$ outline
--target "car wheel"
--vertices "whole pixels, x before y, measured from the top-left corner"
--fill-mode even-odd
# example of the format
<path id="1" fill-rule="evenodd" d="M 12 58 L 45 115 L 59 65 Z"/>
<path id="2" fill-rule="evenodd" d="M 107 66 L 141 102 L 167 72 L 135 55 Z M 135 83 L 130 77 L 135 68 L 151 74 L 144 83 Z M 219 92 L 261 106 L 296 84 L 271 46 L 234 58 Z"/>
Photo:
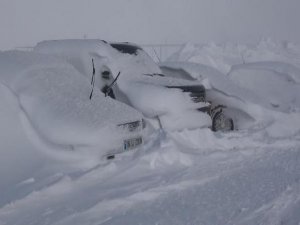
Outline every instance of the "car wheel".
<path id="1" fill-rule="evenodd" d="M 215 131 L 230 131 L 234 130 L 234 124 L 232 119 L 227 117 L 222 111 L 218 112 L 217 112 L 212 119 L 212 130 Z"/>

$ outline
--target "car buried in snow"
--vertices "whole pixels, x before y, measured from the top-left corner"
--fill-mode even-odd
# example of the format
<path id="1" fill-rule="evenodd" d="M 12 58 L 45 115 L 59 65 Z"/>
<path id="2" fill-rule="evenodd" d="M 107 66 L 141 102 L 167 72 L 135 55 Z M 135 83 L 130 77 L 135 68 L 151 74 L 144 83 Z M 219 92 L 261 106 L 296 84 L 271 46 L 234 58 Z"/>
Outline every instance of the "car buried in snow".
<path id="1" fill-rule="evenodd" d="M 209 102 L 206 101 L 206 91 L 203 85 L 196 81 L 191 81 L 165 76 L 162 72 L 159 67 L 151 58 L 140 46 L 130 43 L 125 42 L 119 43 L 110 43 L 100 40 L 60 40 L 56 41 L 45 41 L 38 44 L 33 50 L 48 54 L 54 54 L 67 59 L 84 76 L 91 81 L 92 85 L 103 92 L 108 96 L 125 103 L 140 111 L 154 127 L 170 130 L 191 129 L 206 127 L 210 127 L 213 131 L 223 131 L 234 130 L 233 120 L 223 113 L 224 106 L 220 105 L 214 106 Z"/>
<path id="2" fill-rule="evenodd" d="M 11 95 L 16 101 L 19 108 L 21 121 L 25 131 L 29 138 L 38 148 L 59 159 L 74 160 L 79 163 L 86 160 L 96 162 L 102 159 L 111 159 L 117 154 L 140 148 L 144 141 L 145 131 L 145 125 L 142 114 L 133 108 L 123 103 L 109 98 L 105 98 L 104 94 L 99 90 L 93 90 L 93 99 L 89 99 L 89 95 L 91 91 L 90 81 L 86 79 L 79 71 L 62 57 L 51 56 L 34 52 L 9 51 L 0 53 L 0 83 L 8 89 Z"/>
<path id="3" fill-rule="evenodd" d="M 157 118 L 159 122 L 159 126 L 172 130 L 189 128 L 210 127 L 214 131 L 228 131 L 234 129 L 234 125 L 233 120 L 223 113 L 225 106 L 221 105 L 214 105 L 206 100 L 206 91 L 204 86 L 200 83 L 194 80 L 187 80 L 165 75 L 158 66 L 140 46 L 127 42 L 125 43 L 109 43 L 112 47 L 118 50 L 121 54 L 130 55 L 133 59 L 129 59 L 128 64 L 133 65 L 140 73 L 138 74 L 134 71 L 125 70 L 127 74 L 127 83 L 132 83 L 131 88 L 124 91 L 131 100 L 131 104 L 142 112 L 149 118 Z M 135 89 L 136 85 L 144 87 L 136 89 L 138 97 L 134 96 Z M 118 86 L 123 86 L 122 81 L 120 81 Z M 143 102 L 146 104 L 139 104 Z"/>

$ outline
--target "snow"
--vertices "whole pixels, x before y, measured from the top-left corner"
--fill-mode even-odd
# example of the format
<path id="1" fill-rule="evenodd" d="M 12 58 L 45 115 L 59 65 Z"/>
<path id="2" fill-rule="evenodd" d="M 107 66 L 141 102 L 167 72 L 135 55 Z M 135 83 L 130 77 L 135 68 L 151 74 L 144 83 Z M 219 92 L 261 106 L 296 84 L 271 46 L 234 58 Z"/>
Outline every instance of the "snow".
<path id="1" fill-rule="evenodd" d="M 51 59 L 51 57 L 29 52 L 27 53 L 11 52 L 3 53 L 2 58 L 9 62 L 8 67 L 3 64 L 3 75 L 2 81 L 9 90 L 19 108 L 20 120 L 30 139 L 40 148 L 44 149 L 52 155 L 54 152 L 55 157 L 72 158 L 75 156 L 76 161 L 83 161 L 83 157 L 94 163 L 98 163 L 102 156 L 109 153 L 106 151 L 117 149 L 123 147 L 123 140 L 128 134 L 120 129 L 117 125 L 140 120 L 141 122 L 142 116 L 140 113 L 124 104 L 104 97 L 104 94 L 97 90 L 94 91 L 93 99 L 89 99 L 91 88 L 89 81 L 82 76 L 74 67 L 63 60 L 58 58 Z M 23 68 L 17 62 L 23 62 Z M 22 68 L 19 72 L 15 69 L 19 67 Z M 114 132 L 114 136 L 109 134 Z M 14 68 L 13 64 L 18 65 Z M 35 61 L 36 57 L 40 59 Z"/>
<path id="2" fill-rule="evenodd" d="M 187 62 L 165 62 L 161 64 L 163 72 L 169 73 L 177 70 L 177 76 L 178 76 L 196 79 L 204 85 L 207 91 L 206 95 L 206 99 L 216 105 L 223 105 L 227 106 L 228 115 L 234 119 L 235 128 L 239 129 L 246 128 L 253 124 L 255 121 L 259 123 L 266 120 L 266 116 L 265 115 L 267 110 L 272 108 L 269 104 L 252 92 L 244 89 L 233 82 L 225 75 L 213 68 L 205 65 Z"/>
<path id="3" fill-rule="evenodd" d="M 144 116 L 155 120 L 158 116 L 164 128 L 170 130 L 175 130 L 187 128 L 191 129 L 195 128 L 211 126 L 211 118 L 206 114 L 195 110 L 206 105 L 203 103 L 194 104 L 187 93 L 177 90 L 169 89 L 165 86 L 194 85 L 198 83 L 176 78 L 160 77 L 161 71 L 157 64 L 142 50 L 137 50 L 137 54 L 127 54 L 121 53 L 107 43 L 100 40 L 57 40 L 55 41 L 45 41 L 38 43 L 34 50 L 36 52 L 52 55 L 59 56 L 65 59 L 81 72 L 86 77 L 90 77 L 91 73 L 91 62 L 94 60 L 96 75 L 96 86 L 100 91 L 105 84 L 101 76 L 101 72 L 105 68 L 112 72 L 114 79 L 120 71 L 120 76 L 117 81 L 117 85 L 119 89 L 127 98 L 130 105 L 142 112 Z"/>
<path id="4" fill-rule="evenodd" d="M 296 67 L 286 63 L 270 61 L 262 61 L 255 63 L 249 63 L 232 66 L 227 75 L 223 74 L 215 68 L 201 64 L 186 62 L 165 62 L 161 64 L 162 70 L 169 75 L 175 71 L 175 76 L 179 76 L 186 79 L 196 79 L 201 82 L 207 89 L 207 99 L 216 104 L 221 104 L 227 106 L 226 112 L 234 119 L 236 128 L 245 128 L 257 124 L 261 124 L 280 123 L 279 127 L 287 127 L 287 130 L 299 131 L 297 126 L 299 107 L 299 99 L 300 88 L 298 80 L 300 76 L 300 70 Z M 290 127 L 288 122 L 284 122 L 290 114 L 295 121 L 295 126 Z M 286 115 L 284 113 L 293 113 Z"/>
<path id="5" fill-rule="evenodd" d="M 53 183 L 53 178 L 47 177 L 36 179 L 35 183 L 46 182 L 43 188 L 32 192 L 27 196 L 1 208 L 0 218 L 10 224 L 38 224 L 46 222 L 50 224 L 159 224 L 196 224 L 200 223 L 219 224 L 255 224 L 259 223 L 268 224 L 277 224 L 281 221 L 291 221 L 285 224 L 296 224 L 292 221 L 299 222 L 298 212 L 299 208 L 299 147 L 299 140 L 282 141 L 270 138 L 266 140 L 261 137 L 262 131 L 253 133 L 247 132 L 238 133 L 216 134 L 205 130 L 175 132 L 160 141 L 160 147 L 156 146 L 155 141 L 147 146 L 143 154 L 113 162 L 105 166 L 101 166 L 76 176 L 66 173 L 58 176 Z M 203 147 L 200 141 L 191 148 L 176 137 L 180 137 L 187 140 L 198 140 L 194 137 L 201 137 L 210 143 Z M 218 139 L 219 147 L 214 145 Z M 31 188 L 38 186 L 31 184 Z"/>
<path id="6" fill-rule="evenodd" d="M 299 70 L 294 62 L 297 57 L 286 54 L 285 48 L 267 45 L 271 53 L 267 52 L 263 46 L 257 47 L 257 51 L 274 56 L 275 50 L 280 55 L 285 55 L 286 59 L 279 62 L 271 59 L 257 57 L 257 63 L 240 62 L 240 64 L 226 69 L 226 73 L 218 70 L 219 66 L 204 65 L 200 62 L 166 62 L 162 64 L 162 71 L 175 72 L 175 76 L 188 79 L 188 82 L 202 83 L 208 88 L 207 97 L 228 106 L 226 113 L 233 116 L 239 128 L 232 132 L 213 132 L 207 128 L 173 130 L 159 129 L 148 135 L 149 140 L 139 150 L 122 154 L 114 160 L 89 163 L 82 167 L 81 156 L 77 160 L 78 166 L 72 159 L 58 154 L 54 146 L 49 147 L 58 157 L 53 157 L 41 149 L 29 136 L 27 126 L 18 118 L 26 112 L 33 122 L 36 133 L 60 144 L 70 141 L 93 144 L 97 142 L 93 135 L 105 124 L 101 119 L 107 115 L 100 115 L 98 120 L 89 120 L 94 118 L 87 104 L 93 109 L 100 107 L 96 101 L 106 101 L 102 94 L 97 91 L 91 102 L 89 98 L 90 82 L 79 68 L 74 66 L 68 59 L 36 53 L 4 52 L 0 54 L 1 71 L 0 96 L 0 225 L 49 224 L 57 225 L 142 224 L 234 224 L 249 225 L 255 224 L 274 225 L 278 224 L 293 225 L 300 225 L 300 116 L 298 103 L 299 97 Z M 162 88 L 154 84 L 150 85 L 140 79 L 135 85 L 140 89 Z M 278 95 L 272 92 L 276 89 L 287 91 Z M 164 113 L 164 101 L 160 99 L 161 103 L 159 110 Z M 105 142 L 109 135 L 98 137 Z M 129 85 L 123 76 L 123 86 Z M 77 109 L 72 113 L 67 104 L 72 104 L 71 109 Z M 122 114 L 112 116 L 122 120 Z M 220 47 L 226 58 L 227 50 Z M 289 44 L 289 51 L 297 52 Z M 201 51 L 197 59 L 205 57 Z M 188 122 L 193 123 L 194 118 L 188 117 Z M 90 151 L 90 160 L 96 156 Z M 116 104 L 111 100 L 107 100 L 109 105 Z M 165 89 L 153 92 L 158 95 Z M 172 93 L 179 98 L 181 93 Z M 127 118 L 136 117 L 128 113 Z M 66 134 L 64 129 L 73 130 Z M 181 121 L 172 118 L 173 123 Z M 196 53 L 191 47 L 190 53 Z M 124 61 L 133 59 L 129 56 Z M 72 152 L 67 155 L 72 158 Z M 171 98 L 166 101 L 175 101 Z"/>
<path id="7" fill-rule="evenodd" d="M 300 92 L 300 87 L 299 83 L 300 75 L 300 70 L 288 65 L 274 62 L 269 63 L 259 62 L 261 63 L 246 64 L 233 67 L 229 74 L 230 79 L 232 80 L 244 89 L 250 90 L 256 94 L 259 99 L 263 99 L 278 110 L 285 112 L 289 112 L 300 109 L 300 98 L 297 96 Z"/>

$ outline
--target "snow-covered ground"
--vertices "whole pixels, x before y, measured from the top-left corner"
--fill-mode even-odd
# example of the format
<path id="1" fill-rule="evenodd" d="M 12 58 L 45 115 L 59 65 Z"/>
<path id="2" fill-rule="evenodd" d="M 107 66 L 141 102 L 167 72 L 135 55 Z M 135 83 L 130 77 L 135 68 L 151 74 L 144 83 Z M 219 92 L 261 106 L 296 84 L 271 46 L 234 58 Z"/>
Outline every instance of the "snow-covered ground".
<path id="1" fill-rule="evenodd" d="M 274 225 L 279 224 L 300 225 L 300 132 L 299 81 L 300 75 L 298 65 L 300 56 L 297 52 L 297 46 L 290 44 L 273 46 L 268 42 L 268 49 L 261 45 L 255 48 L 251 61 L 246 57 L 240 61 L 242 56 L 224 46 L 213 45 L 204 51 L 191 47 L 175 54 L 166 65 L 177 71 L 177 75 L 199 80 L 208 88 L 208 96 L 228 104 L 229 113 L 235 113 L 239 129 L 232 132 L 223 133 L 213 132 L 207 128 L 190 130 L 170 131 L 158 130 L 151 134 L 147 143 L 139 149 L 119 156 L 115 160 L 84 166 L 47 154 L 34 144 L 28 136 L 28 132 L 20 121 L 20 105 L 7 86 L 0 85 L 0 207 L 0 225 L 55 224 L 59 225 L 140 224 L 205 224 L 209 225 L 240 224 L 254 225 L 259 224 Z M 22 93 L 41 92 L 34 86 Z M 20 79 L 15 87 L 23 87 Z M 9 82 L 11 77 L 6 76 L 4 81 Z M 294 54 L 286 54 L 286 48 Z M 202 60 L 209 56 L 211 61 Z M 64 139 L 62 135 L 55 140 Z M 191 54 L 193 58 L 184 58 Z M 278 92 L 274 93 L 274 88 L 278 88 Z M 87 134 L 94 129 L 87 129 Z"/>

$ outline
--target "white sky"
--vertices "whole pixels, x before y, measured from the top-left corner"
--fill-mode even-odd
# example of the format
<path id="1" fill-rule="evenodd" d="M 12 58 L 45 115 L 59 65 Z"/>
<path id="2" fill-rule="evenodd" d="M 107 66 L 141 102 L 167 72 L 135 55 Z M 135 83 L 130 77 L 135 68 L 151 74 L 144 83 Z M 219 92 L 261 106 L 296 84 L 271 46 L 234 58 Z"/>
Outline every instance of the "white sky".
<path id="1" fill-rule="evenodd" d="M 76 38 L 98 38 L 115 41 L 129 41 L 141 44 L 172 43 L 180 43 L 191 42 L 198 43 L 212 41 L 221 42 L 225 41 L 244 42 L 254 42 L 263 37 L 270 37 L 276 40 L 288 40 L 299 43 L 300 37 L 299 23 L 300 19 L 300 0 L 0 0 L 0 29 L 1 33 L 0 44 L 0 50 L 9 49 L 20 46 L 32 46 L 39 41 L 49 39 Z"/>

